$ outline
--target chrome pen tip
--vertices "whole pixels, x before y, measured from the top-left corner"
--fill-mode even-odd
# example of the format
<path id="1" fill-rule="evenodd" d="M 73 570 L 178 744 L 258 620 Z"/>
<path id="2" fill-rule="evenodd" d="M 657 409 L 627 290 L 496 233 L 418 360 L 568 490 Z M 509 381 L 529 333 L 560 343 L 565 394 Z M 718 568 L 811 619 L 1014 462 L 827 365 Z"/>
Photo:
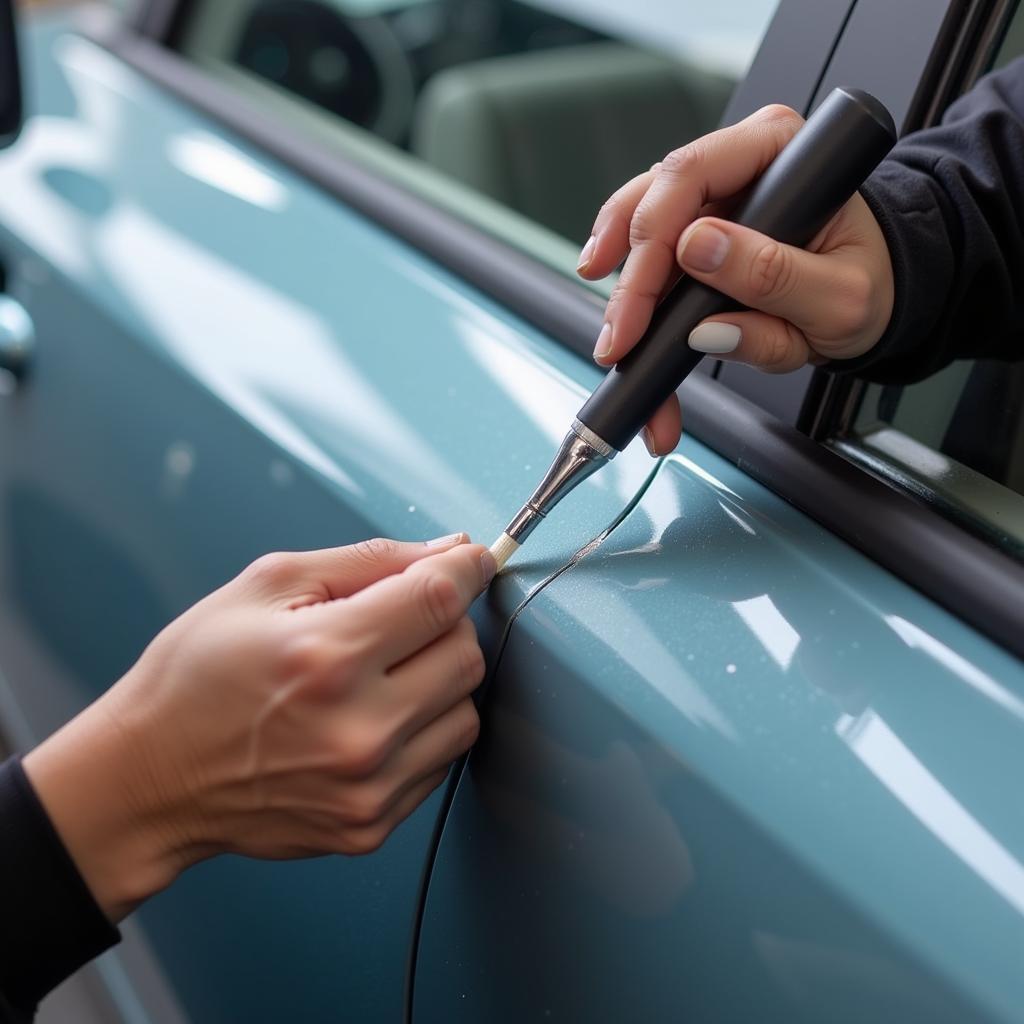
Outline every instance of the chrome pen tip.
<path id="1" fill-rule="evenodd" d="M 567 494 L 615 455 L 616 451 L 577 419 L 563 441 L 549 469 L 527 503 L 523 506 L 491 549 L 500 569 L 505 565 L 549 512 Z"/>

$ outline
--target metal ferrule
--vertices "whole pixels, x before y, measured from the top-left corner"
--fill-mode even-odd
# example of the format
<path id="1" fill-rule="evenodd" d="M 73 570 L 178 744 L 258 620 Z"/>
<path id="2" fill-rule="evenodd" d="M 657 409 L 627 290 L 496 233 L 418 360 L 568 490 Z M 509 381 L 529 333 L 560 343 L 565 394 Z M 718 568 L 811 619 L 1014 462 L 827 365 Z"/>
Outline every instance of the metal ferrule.
<path id="1" fill-rule="evenodd" d="M 612 459 L 617 452 L 577 419 L 563 441 L 549 469 L 529 500 L 512 520 L 505 533 L 521 545 L 546 515 L 566 494 Z"/>

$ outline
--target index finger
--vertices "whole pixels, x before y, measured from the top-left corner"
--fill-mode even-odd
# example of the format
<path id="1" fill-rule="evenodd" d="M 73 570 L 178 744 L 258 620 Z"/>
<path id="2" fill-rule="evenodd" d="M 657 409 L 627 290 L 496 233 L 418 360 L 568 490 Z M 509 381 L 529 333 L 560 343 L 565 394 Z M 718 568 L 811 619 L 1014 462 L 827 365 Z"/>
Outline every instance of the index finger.
<path id="1" fill-rule="evenodd" d="M 387 669 L 401 662 L 451 630 L 494 576 L 494 559 L 487 548 L 478 544 L 464 544 L 437 555 L 418 561 L 400 573 L 378 581 L 340 604 L 338 614 L 345 617 L 346 629 L 355 629 L 371 653 L 371 657 L 381 669 Z"/>
<path id="2" fill-rule="evenodd" d="M 759 177 L 801 127 L 803 119 L 792 109 L 777 105 L 764 108 L 735 125 L 715 132 L 669 154 L 632 216 L 629 232 L 629 254 L 608 304 L 604 322 L 611 327 L 596 358 L 603 364 L 615 363 L 631 349 L 645 331 L 667 280 L 676 268 L 676 244 L 684 229 L 699 216 L 706 204 L 727 199 L 739 193 Z M 606 263 L 610 256 L 602 250 L 602 260 Z"/>

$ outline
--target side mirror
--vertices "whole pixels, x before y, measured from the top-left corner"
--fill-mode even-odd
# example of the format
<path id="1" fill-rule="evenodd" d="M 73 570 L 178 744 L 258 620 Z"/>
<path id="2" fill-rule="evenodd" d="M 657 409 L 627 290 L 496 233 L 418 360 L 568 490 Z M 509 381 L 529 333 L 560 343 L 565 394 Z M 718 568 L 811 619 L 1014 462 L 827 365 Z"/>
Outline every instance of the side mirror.
<path id="1" fill-rule="evenodd" d="M 22 121 L 22 91 L 13 5 L 13 0 L 0 0 L 0 148 L 7 146 L 17 137 Z"/>

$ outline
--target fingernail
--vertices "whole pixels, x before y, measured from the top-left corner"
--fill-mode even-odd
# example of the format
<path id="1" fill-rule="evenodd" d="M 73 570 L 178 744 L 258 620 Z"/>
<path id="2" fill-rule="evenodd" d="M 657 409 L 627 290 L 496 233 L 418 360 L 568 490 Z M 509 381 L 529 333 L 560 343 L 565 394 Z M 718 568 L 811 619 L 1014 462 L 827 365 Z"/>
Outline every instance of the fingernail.
<path id="1" fill-rule="evenodd" d="M 642 432 L 643 441 L 649 453 L 653 457 L 657 457 L 658 454 L 653 434 L 649 428 L 645 427 Z"/>
<path id="2" fill-rule="evenodd" d="M 739 327 L 731 324 L 710 322 L 702 324 L 693 330 L 689 336 L 688 343 L 692 350 L 709 354 L 724 354 L 734 351 L 741 341 L 742 333 Z"/>
<path id="3" fill-rule="evenodd" d="M 577 267 L 577 273 L 583 273 L 589 265 L 592 259 L 594 250 L 596 246 L 596 236 L 591 236 L 583 248 L 580 255 Z"/>
<path id="4" fill-rule="evenodd" d="M 482 580 L 483 586 L 487 586 L 495 576 L 497 571 L 497 563 L 493 555 L 489 550 L 485 550 L 480 558 L 482 574 Z"/>
<path id="5" fill-rule="evenodd" d="M 605 358 L 609 355 L 612 349 L 612 327 L 610 323 L 605 323 L 602 328 L 597 340 L 594 351 L 594 358 L 598 360 Z"/>
<path id="6" fill-rule="evenodd" d="M 425 546 L 429 548 L 438 548 L 454 546 L 455 544 L 460 542 L 465 538 L 465 534 L 461 532 L 426 541 Z"/>
<path id="7" fill-rule="evenodd" d="M 702 224 L 692 229 L 682 242 L 679 255 L 680 262 L 684 269 L 705 273 L 710 273 L 722 268 L 730 247 L 730 238 L 723 232 L 712 225 Z"/>

